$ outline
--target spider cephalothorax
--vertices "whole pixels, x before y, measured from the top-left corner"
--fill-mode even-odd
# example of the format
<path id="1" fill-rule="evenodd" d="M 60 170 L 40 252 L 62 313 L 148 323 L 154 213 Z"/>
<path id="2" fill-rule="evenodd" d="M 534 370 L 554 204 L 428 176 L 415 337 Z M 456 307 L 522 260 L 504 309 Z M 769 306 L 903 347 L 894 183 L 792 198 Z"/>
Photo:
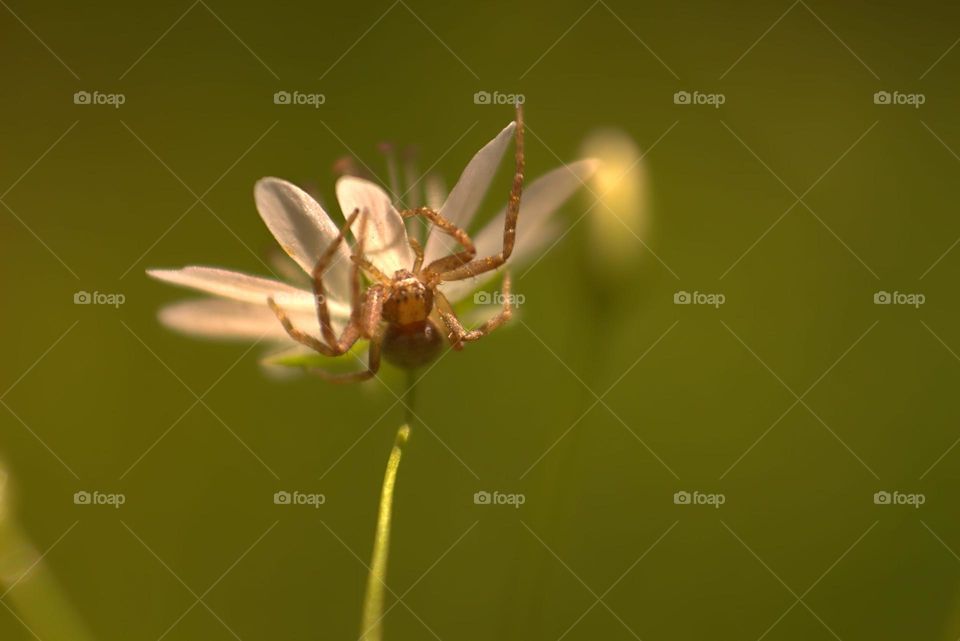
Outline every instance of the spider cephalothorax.
<path id="1" fill-rule="evenodd" d="M 507 321 L 512 314 L 509 273 L 505 275 L 502 289 L 504 303 L 501 311 L 473 330 L 465 329 L 439 287 L 442 283 L 467 279 L 498 269 L 507 261 L 514 248 L 523 182 L 524 157 L 522 112 L 518 106 L 515 133 L 515 171 L 504 220 L 503 240 L 500 253 L 476 259 L 476 248 L 470 236 L 434 209 L 423 207 L 398 212 L 403 219 L 421 217 L 457 242 L 462 250 L 424 264 L 424 252 L 419 242 L 411 238 L 409 242 L 416 259 L 411 269 L 401 268 L 389 276 L 376 267 L 364 253 L 370 211 L 357 207 L 348 217 L 338 236 L 322 254 L 313 269 L 313 287 L 322 337 L 318 338 L 295 327 L 287 314 L 271 296 L 268 303 L 290 337 L 326 356 L 344 355 L 361 337 L 370 341 L 369 364 L 367 370 L 341 375 L 315 370 L 317 374 L 336 381 L 367 380 L 379 370 L 381 355 L 397 366 L 412 369 L 429 363 L 441 352 L 444 334 L 454 349 L 462 349 L 463 343 L 478 340 Z M 352 253 L 351 303 L 349 320 L 338 337 L 333 328 L 327 303 L 324 276 L 351 228 L 358 239 Z M 363 291 L 361 276 L 365 276 L 372 284 Z"/>
<path id="2" fill-rule="evenodd" d="M 390 324 L 405 325 L 423 322 L 427 320 L 433 308 L 433 296 L 432 289 L 409 270 L 398 270 L 393 277 L 382 311 L 383 320 Z"/>

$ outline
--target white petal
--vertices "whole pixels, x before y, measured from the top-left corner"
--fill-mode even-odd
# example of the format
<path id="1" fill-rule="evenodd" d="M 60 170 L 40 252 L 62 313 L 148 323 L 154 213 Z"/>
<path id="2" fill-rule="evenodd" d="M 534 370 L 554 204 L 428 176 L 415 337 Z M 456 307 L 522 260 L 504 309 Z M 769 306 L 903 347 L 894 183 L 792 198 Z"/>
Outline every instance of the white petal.
<path id="1" fill-rule="evenodd" d="M 514 134 L 516 124 L 512 122 L 497 135 L 497 136 L 478 151 L 467 165 L 440 210 L 441 214 L 454 224 L 463 229 L 467 228 L 472 220 L 488 189 L 508 145 Z M 455 251 L 456 243 L 447 235 L 437 232 L 431 232 L 425 250 L 425 263 Z"/>
<path id="2" fill-rule="evenodd" d="M 433 174 L 429 174 L 425 180 L 426 205 L 431 208 L 439 211 L 443 205 L 448 196 L 447 190 L 443 180 L 439 175 Z"/>
<path id="3" fill-rule="evenodd" d="M 336 194 L 346 218 L 356 209 L 360 208 L 361 214 L 354 222 L 351 228 L 355 237 L 359 239 L 364 216 L 362 211 L 368 211 L 367 220 L 364 253 L 372 263 L 390 277 L 399 269 L 409 269 L 413 266 L 414 255 L 409 243 L 403 219 L 392 205 L 390 198 L 385 191 L 375 184 L 366 180 L 350 176 L 343 176 L 336 183 Z"/>
<path id="4" fill-rule="evenodd" d="M 599 160 L 585 159 L 554 169 L 531 183 L 523 192 L 514 250 L 508 262 L 508 266 L 516 266 L 528 260 L 552 238 L 551 217 L 568 198 L 589 179 L 599 166 Z M 474 237 L 479 257 L 498 254 L 502 246 L 504 218 L 507 212 L 505 208 Z M 496 271 L 472 279 L 444 284 L 441 288 L 452 301 L 459 300 L 485 282 L 495 277 Z"/>
<path id="5" fill-rule="evenodd" d="M 278 365 L 276 361 L 312 356 L 318 353 L 303 345 L 297 343 L 293 345 L 285 344 L 281 345 L 278 349 L 273 350 L 268 353 L 261 359 L 261 363 L 267 366 L 274 367 L 279 367 L 285 370 L 290 370 L 290 368 L 284 365 Z"/>
<path id="6" fill-rule="evenodd" d="M 197 337 L 215 339 L 284 341 L 289 344 L 294 344 L 285 331 L 272 311 L 267 306 L 220 299 L 202 299 L 179 302 L 162 308 L 159 313 L 159 319 L 166 327 Z M 318 326 L 315 314 L 301 310 L 289 310 L 289 316 L 296 326 L 307 331 L 314 331 Z"/>
<path id="7" fill-rule="evenodd" d="M 236 300 L 264 304 L 269 296 L 287 298 L 287 306 L 310 309 L 313 305 L 312 294 L 278 281 L 214 267 L 196 266 L 189 266 L 179 269 L 148 269 L 147 274 L 155 279 Z"/>
<path id="8" fill-rule="evenodd" d="M 322 253 L 338 237 L 339 230 L 320 205 L 308 194 L 291 183 L 278 178 L 266 177 L 256 183 L 254 192 L 257 209 L 265 223 L 286 253 L 297 262 L 304 271 L 310 274 Z M 325 276 L 325 282 L 333 298 L 346 300 L 349 294 L 350 259 L 346 243 L 342 243 Z"/>

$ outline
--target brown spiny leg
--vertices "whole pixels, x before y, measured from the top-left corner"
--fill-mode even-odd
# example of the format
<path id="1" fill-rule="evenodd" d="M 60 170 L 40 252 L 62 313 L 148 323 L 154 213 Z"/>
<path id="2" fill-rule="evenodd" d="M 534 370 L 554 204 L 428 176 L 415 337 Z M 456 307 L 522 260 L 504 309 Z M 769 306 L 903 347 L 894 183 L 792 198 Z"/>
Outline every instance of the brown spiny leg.
<path id="1" fill-rule="evenodd" d="M 365 295 L 364 303 L 359 320 L 360 329 L 361 333 L 364 338 L 371 339 L 378 333 L 382 317 L 383 304 L 387 297 L 387 288 L 381 284 L 375 284 L 369 287 Z"/>
<path id="2" fill-rule="evenodd" d="M 357 324 L 358 330 L 362 336 L 369 339 L 368 369 L 355 372 L 343 373 L 334 373 L 318 368 L 311 368 L 306 371 L 323 378 L 328 381 L 339 383 L 357 382 L 367 380 L 375 375 L 379 369 L 383 336 L 383 330 L 381 326 L 381 318 L 383 303 L 386 297 L 386 289 L 383 285 L 375 284 L 366 291 L 361 311 L 358 316 Z"/>
<path id="3" fill-rule="evenodd" d="M 342 383 L 359 382 L 367 380 L 375 376 L 379 369 L 381 358 L 381 348 L 383 337 L 383 333 L 382 329 L 377 329 L 375 334 L 371 338 L 369 342 L 369 349 L 367 369 L 355 372 L 343 373 L 333 373 L 317 368 L 311 368 L 307 370 L 310 373 L 318 376 L 330 382 L 337 383 Z"/>
<path id="4" fill-rule="evenodd" d="M 350 258 L 354 265 L 354 287 L 360 288 L 360 283 L 359 274 L 361 270 L 366 273 L 369 277 L 379 282 L 380 284 L 387 285 L 391 282 L 391 278 L 385 274 L 370 261 L 364 253 L 365 240 L 366 234 L 368 212 L 365 210 L 361 225 L 361 229 L 355 250 Z M 353 311 L 357 311 L 355 307 Z"/>
<path id="5" fill-rule="evenodd" d="M 438 212 L 428 207 L 420 207 L 415 209 L 402 211 L 401 215 L 405 218 L 416 216 L 421 216 L 425 218 L 434 226 L 450 236 L 463 247 L 462 251 L 450 255 L 433 261 L 423 271 L 438 273 L 470 262 L 476 255 L 475 245 L 469 235 L 463 230 L 452 223 Z M 418 267 L 423 262 L 419 260 Z"/>
<path id="6" fill-rule="evenodd" d="M 419 273 L 424 260 L 424 251 L 420 242 L 415 237 L 411 236 L 408 238 L 409 244 L 415 255 L 415 261 L 412 272 Z"/>
<path id="7" fill-rule="evenodd" d="M 515 140 L 515 171 L 504 222 L 504 229 L 502 249 L 498 255 L 477 259 L 439 274 L 442 281 L 461 280 L 494 270 L 504 264 L 513 252 L 516 236 L 516 227 L 520 209 L 524 172 L 524 125 L 521 105 L 517 105 Z"/>
<path id="8" fill-rule="evenodd" d="M 295 327 L 284 310 L 278 306 L 272 296 L 267 299 L 268 305 L 276 316 L 291 339 L 316 351 L 326 356 L 336 356 L 333 349 L 321 340 Z"/>
<path id="9" fill-rule="evenodd" d="M 335 350 L 339 342 L 336 337 L 331 324 L 323 276 L 340 246 L 345 240 L 346 231 L 350 228 L 360 214 L 359 207 L 348 216 L 337 237 L 320 256 L 312 271 L 313 287 L 318 318 L 322 334 L 328 345 Z M 344 334 L 352 325 L 356 325 L 356 320 L 361 302 L 361 288 L 359 267 L 354 264 L 351 275 L 351 311 L 350 320 Z M 367 217 L 364 213 L 362 227 L 366 222 Z M 363 239 L 359 240 L 361 253 Z"/>
<path id="10" fill-rule="evenodd" d="M 360 213 L 359 209 L 355 209 L 348 218 L 337 237 L 321 255 L 313 271 L 313 288 L 318 319 L 325 342 L 295 327 L 284 310 L 276 302 L 273 297 L 268 297 L 268 304 L 290 337 L 294 340 L 326 356 L 338 356 L 348 351 L 360 336 L 361 332 L 359 317 L 361 298 L 359 267 L 354 267 L 351 286 L 351 315 L 338 341 L 332 329 L 324 284 L 322 278 L 324 272 L 328 267 L 345 235 L 346 231 Z"/>
<path id="11" fill-rule="evenodd" d="M 435 314 L 442 323 L 447 329 L 446 337 L 451 344 L 452 349 L 459 351 L 463 349 L 463 344 L 459 337 L 463 333 L 456 328 L 463 330 L 462 326 L 458 321 L 453 325 L 448 319 L 456 319 L 455 311 L 447 298 L 437 287 L 433 289 L 435 307 L 431 312 L 431 316 Z M 434 319 L 438 327 L 441 325 Z"/>
<path id="12" fill-rule="evenodd" d="M 351 256 L 351 260 L 357 265 L 369 276 L 380 284 L 387 285 L 392 282 L 391 278 L 385 274 L 378 268 L 365 256 L 355 254 Z"/>
<path id="13" fill-rule="evenodd" d="M 444 322 L 450 330 L 454 340 L 458 343 L 475 341 L 485 336 L 508 321 L 512 317 L 511 292 L 511 285 L 509 273 L 504 276 L 502 288 L 503 306 L 501 311 L 484 322 L 479 328 L 472 330 L 466 330 L 453 312 L 441 310 L 440 312 Z"/>
<path id="14" fill-rule="evenodd" d="M 381 316 L 383 309 L 383 302 L 387 294 L 386 289 L 383 285 L 377 284 L 371 286 L 364 295 L 361 312 L 350 319 L 350 325 L 356 327 L 356 333 L 364 338 L 370 339 L 370 344 L 367 369 L 356 372 L 339 373 L 333 372 L 317 367 L 307 367 L 306 371 L 334 383 L 351 383 L 366 380 L 375 376 L 380 367 L 380 348 L 383 341 L 383 331 L 380 326 Z M 343 354 L 334 354 L 329 347 L 311 336 L 307 336 L 324 348 L 331 351 L 326 356 L 339 356 Z"/>

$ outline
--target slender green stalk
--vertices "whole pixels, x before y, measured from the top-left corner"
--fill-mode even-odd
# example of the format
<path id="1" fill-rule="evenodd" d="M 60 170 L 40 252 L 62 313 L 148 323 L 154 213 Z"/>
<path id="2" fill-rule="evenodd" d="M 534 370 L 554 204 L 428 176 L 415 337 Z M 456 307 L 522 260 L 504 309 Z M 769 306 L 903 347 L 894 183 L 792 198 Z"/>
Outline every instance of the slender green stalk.
<path id="1" fill-rule="evenodd" d="M 5 474 L 0 467 L 0 597 L 8 609 L 7 602 L 12 605 L 11 613 L 29 632 L 31 636 L 48 641 L 92 641 L 92 637 L 76 611 L 66 597 L 41 555 L 14 519 L 6 499 Z"/>
<path id="2" fill-rule="evenodd" d="M 399 428 L 386 468 L 382 489 L 370 571 L 368 578 L 361 625 L 361 641 L 383 641 L 383 628 L 382 624 L 384 597 L 387 566 L 394 490 L 403 447 L 409 438 L 410 426 L 405 424 Z"/>
<path id="3" fill-rule="evenodd" d="M 417 379 L 415 370 L 408 370 L 407 375 L 407 393 L 406 391 L 407 400 L 404 404 L 405 412 L 405 421 L 408 426 L 414 422 L 414 412 L 413 408 L 416 402 L 416 385 Z"/>

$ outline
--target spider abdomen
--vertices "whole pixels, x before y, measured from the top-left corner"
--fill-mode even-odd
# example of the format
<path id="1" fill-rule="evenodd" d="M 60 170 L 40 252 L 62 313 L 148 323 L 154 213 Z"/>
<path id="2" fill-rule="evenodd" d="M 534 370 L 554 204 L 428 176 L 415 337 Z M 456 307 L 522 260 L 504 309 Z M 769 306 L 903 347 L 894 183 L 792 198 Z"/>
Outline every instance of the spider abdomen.
<path id="1" fill-rule="evenodd" d="M 434 360 L 441 351 L 443 344 L 443 335 L 431 320 L 427 319 L 416 323 L 402 324 L 389 323 L 385 331 L 382 346 L 382 352 L 385 359 L 395 366 L 407 369 L 414 369 L 422 366 Z"/>

